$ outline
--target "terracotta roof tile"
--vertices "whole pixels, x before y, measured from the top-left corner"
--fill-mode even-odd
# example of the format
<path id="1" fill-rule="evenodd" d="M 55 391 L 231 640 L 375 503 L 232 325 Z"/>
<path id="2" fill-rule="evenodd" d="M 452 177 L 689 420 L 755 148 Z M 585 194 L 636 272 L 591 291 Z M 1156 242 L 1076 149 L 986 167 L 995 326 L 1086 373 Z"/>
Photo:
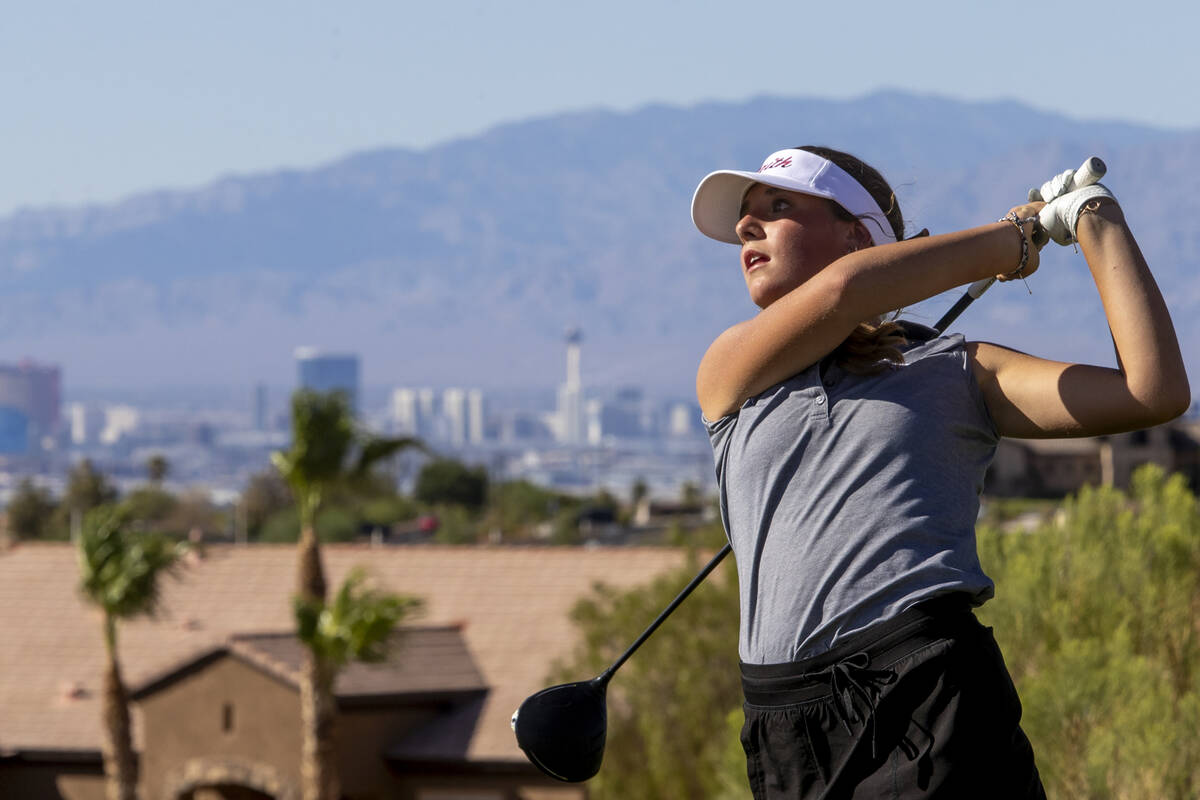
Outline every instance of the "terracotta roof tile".
<path id="1" fill-rule="evenodd" d="M 566 656 L 578 638 L 566 612 L 596 581 L 624 587 L 646 583 L 662 572 L 685 563 L 683 550 L 665 548 L 460 547 L 421 545 L 388 548 L 341 545 L 322 548 L 330 586 L 337 586 L 353 566 L 363 566 L 387 589 L 423 598 L 425 604 L 418 625 L 459 625 L 472 658 L 490 689 L 468 751 L 470 758 L 523 760 L 508 726 L 511 713 L 525 697 L 544 687 L 546 675 L 555 659 Z M 24 544 L 0 553 L 0 628 L 6 635 L 0 658 L 0 753 L 20 749 L 98 749 L 101 741 L 99 694 L 104 655 L 99 614 L 79 600 L 75 551 L 66 544 Z M 121 626 L 119 645 L 125 679 L 134 687 L 226 642 L 234 634 L 291 629 L 290 594 L 294 579 L 295 549 L 287 545 L 215 546 L 163 586 L 162 610 L 157 618 L 132 621 Z"/>

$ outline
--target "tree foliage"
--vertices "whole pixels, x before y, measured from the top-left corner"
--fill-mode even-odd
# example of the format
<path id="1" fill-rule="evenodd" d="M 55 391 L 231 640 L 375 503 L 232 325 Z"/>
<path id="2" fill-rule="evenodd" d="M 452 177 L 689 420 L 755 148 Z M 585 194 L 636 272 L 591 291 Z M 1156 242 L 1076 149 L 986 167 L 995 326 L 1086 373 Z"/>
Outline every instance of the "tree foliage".
<path id="1" fill-rule="evenodd" d="M 252 539 L 257 539 L 269 519 L 279 512 L 295 507 L 295 502 L 289 487 L 277 469 L 266 469 L 252 475 L 242 493 L 240 503 L 248 535 Z"/>
<path id="2" fill-rule="evenodd" d="M 1194 798 L 1200 795 L 1200 631 L 1200 515 L 1181 475 L 1167 478 L 1159 468 L 1149 465 L 1136 472 L 1128 494 L 1111 488 L 1086 489 L 1064 502 L 1055 518 L 1029 533 L 1005 533 L 985 527 L 979 531 L 980 559 L 997 584 L 997 596 L 980 610 L 980 617 L 994 627 L 1026 709 L 1022 725 L 1031 738 L 1048 793 L 1056 798 Z"/>
<path id="3" fill-rule="evenodd" d="M 371 585 L 364 571 L 355 569 L 347 577 L 330 603 L 308 600 L 298 597 L 293 601 L 299 639 L 336 670 L 352 660 L 373 662 L 385 659 L 389 635 L 396 624 L 421 606 L 419 600 L 383 591 Z"/>
<path id="4" fill-rule="evenodd" d="M 409 437 L 385 438 L 369 435 L 356 427 L 347 395 L 342 391 L 322 392 L 303 389 L 294 393 L 292 400 L 292 441 L 290 450 L 272 453 L 272 461 L 298 501 L 302 527 L 311 525 L 322 502 L 331 492 L 351 490 L 371 483 L 371 469 L 379 463 L 403 450 L 411 448 L 424 449 L 419 441 Z"/>
<path id="5" fill-rule="evenodd" d="M 155 485 L 148 485 L 129 492 L 121 501 L 121 506 L 129 515 L 131 522 L 152 530 L 163 530 L 164 523 L 172 516 L 179 502 L 178 498 Z"/>
<path id="6" fill-rule="evenodd" d="M 741 722 L 741 692 L 737 650 L 738 598 L 737 581 L 731 560 L 712 574 L 622 667 L 608 687 L 608 734 L 604 766 L 588 784 L 592 798 L 634 800 L 657 798 L 749 798 L 744 759 L 736 734 Z M 556 666 L 546 683 L 553 684 L 590 678 L 607 668 L 639 635 L 699 570 L 698 562 L 661 576 L 649 586 L 621 592 L 600 585 L 572 610 L 572 619 L 583 632 L 583 640 L 568 664 Z"/>
<path id="7" fill-rule="evenodd" d="M 70 470 L 64 497 L 63 504 L 68 510 L 84 513 L 104 504 L 114 502 L 119 494 L 105 476 L 89 459 L 83 459 Z"/>
<path id="8" fill-rule="evenodd" d="M 52 534 L 52 525 L 56 504 L 49 491 L 35 485 L 30 478 L 23 478 L 19 483 L 7 507 L 8 528 L 18 539 L 36 539 L 47 538 Z"/>
<path id="9" fill-rule="evenodd" d="M 308 390 L 299 390 L 292 396 L 292 441 L 290 450 L 272 453 L 272 461 L 297 498 L 302 526 L 311 525 L 324 492 L 345 479 L 355 437 L 354 421 L 347 396 L 342 392 L 321 393 Z"/>
<path id="10" fill-rule="evenodd" d="M 161 576 L 172 569 L 184 552 L 184 546 L 159 535 L 133 532 L 129 527 L 129 517 L 124 510 L 102 505 L 90 512 L 84 519 L 80 537 L 77 544 L 81 577 L 80 590 L 88 602 L 101 609 L 106 616 L 117 620 L 153 614 L 157 606 Z"/>
<path id="11" fill-rule="evenodd" d="M 357 534 L 359 529 L 357 516 L 348 508 L 330 506 L 321 508 L 316 515 L 313 527 L 318 541 L 323 543 L 352 541 Z M 276 512 L 260 527 L 257 540 L 266 543 L 295 543 L 300 539 L 301 527 L 298 510 L 295 506 Z"/>
<path id="12" fill-rule="evenodd" d="M 520 539 L 532 537 L 537 524 L 552 519 L 562 505 L 575 499 L 525 480 L 497 482 L 489 487 L 487 509 L 483 527 L 496 528 L 502 531 L 506 539 Z"/>
<path id="13" fill-rule="evenodd" d="M 1050 797 L 1060 800 L 1180 800 L 1200 796 L 1200 598 L 1200 508 L 1181 476 L 1166 477 L 1156 466 L 1139 469 L 1129 491 L 1087 488 L 1065 502 L 1037 529 L 1017 532 L 986 524 L 978 532 L 981 561 L 997 585 L 997 595 L 977 612 L 983 622 L 993 626 L 1023 700 L 1024 724 Z M 736 736 L 742 717 L 737 661 L 737 579 L 727 564 L 702 585 L 622 668 L 609 687 L 609 734 L 604 766 L 589 785 L 594 798 L 746 797 L 745 765 Z M 548 683 L 575 681 L 598 674 L 627 647 L 695 572 L 692 566 L 641 589 L 619 592 L 601 587 L 572 611 L 584 639 L 571 661 L 548 676 Z"/>
<path id="14" fill-rule="evenodd" d="M 486 470 L 482 467 L 470 467 L 454 459 L 437 458 L 424 465 L 418 475 L 414 491 L 415 498 L 420 502 L 430 505 L 453 505 L 460 506 L 472 512 L 476 512 L 483 508 L 488 496 L 488 479 Z"/>
<path id="15" fill-rule="evenodd" d="M 157 486 L 162 483 L 168 475 L 170 468 L 169 460 L 163 454 L 154 454 L 147 461 L 147 475 L 149 482 Z"/>

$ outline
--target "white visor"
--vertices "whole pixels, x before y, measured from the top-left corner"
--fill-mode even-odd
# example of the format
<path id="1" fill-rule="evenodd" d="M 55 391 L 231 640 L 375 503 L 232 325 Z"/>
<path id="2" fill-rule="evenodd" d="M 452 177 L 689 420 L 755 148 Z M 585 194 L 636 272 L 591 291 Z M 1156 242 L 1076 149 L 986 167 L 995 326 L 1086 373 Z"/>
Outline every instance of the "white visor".
<path id="1" fill-rule="evenodd" d="M 830 161 L 805 150 L 787 149 L 770 154 L 757 172 L 726 170 L 710 173 L 699 184 L 692 200 L 692 218 L 698 229 L 711 238 L 727 243 L 741 244 L 734 228 L 741 217 L 741 206 L 747 191 L 754 184 L 758 183 L 790 191 L 832 200 L 853 215 L 863 220 L 874 244 L 888 244 L 896 241 L 891 225 L 878 205 L 864 187 L 848 173 Z"/>

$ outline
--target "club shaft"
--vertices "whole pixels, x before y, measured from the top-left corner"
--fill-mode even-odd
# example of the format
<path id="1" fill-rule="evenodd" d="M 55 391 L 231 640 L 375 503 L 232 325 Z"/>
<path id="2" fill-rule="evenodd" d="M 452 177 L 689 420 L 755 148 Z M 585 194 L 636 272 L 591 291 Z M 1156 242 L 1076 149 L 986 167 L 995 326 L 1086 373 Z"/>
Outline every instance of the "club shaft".
<path id="1" fill-rule="evenodd" d="M 934 326 L 940 334 L 963 310 L 982 295 L 994 282 L 994 278 L 987 278 L 972 284 L 960 298 Z M 1107 168 L 1105 162 L 1100 158 L 1093 156 L 1085 160 L 1075 172 L 1072 182 L 1065 189 L 1070 191 L 1099 182 L 1105 176 Z"/>
<path id="2" fill-rule="evenodd" d="M 959 299 L 937 322 L 933 327 L 940 333 L 950 324 L 976 299 L 968 293 L 964 293 Z"/>
<path id="3" fill-rule="evenodd" d="M 727 542 L 723 547 L 705 566 L 616 661 L 595 680 L 600 683 L 607 683 L 611 677 L 663 622 L 692 592 L 731 551 L 731 545 Z"/>

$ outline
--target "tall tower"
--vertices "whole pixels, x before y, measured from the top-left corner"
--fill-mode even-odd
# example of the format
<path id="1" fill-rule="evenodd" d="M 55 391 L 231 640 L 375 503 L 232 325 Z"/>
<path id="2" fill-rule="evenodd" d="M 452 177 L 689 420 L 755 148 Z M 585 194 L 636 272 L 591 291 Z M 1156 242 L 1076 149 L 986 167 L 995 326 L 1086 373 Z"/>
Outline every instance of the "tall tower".
<path id="1" fill-rule="evenodd" d="M 311 347 L 297 347 L 294 353 L 298 369 L 298 382 L 300 387 L 320 392 L 339 390 L 345 392 L 352 412 L 357 414 L 359 397 L 359 365 L 358 356 L 351 354 L 337 354 L 325 353 Z"/>
<path id="2" fill-rule="evenodd" d="M 582 342 L 582 332 L 574 327 L 567 330 L 565 339 L 566 347 L 566 380 L 559 390 L 559 401 L 558 416 L 560 439 L 564 444 L 579 444 L 583 442 L 585 433 L 584 427 L 581 376 L 581 357 L 580 346 Z"/>

